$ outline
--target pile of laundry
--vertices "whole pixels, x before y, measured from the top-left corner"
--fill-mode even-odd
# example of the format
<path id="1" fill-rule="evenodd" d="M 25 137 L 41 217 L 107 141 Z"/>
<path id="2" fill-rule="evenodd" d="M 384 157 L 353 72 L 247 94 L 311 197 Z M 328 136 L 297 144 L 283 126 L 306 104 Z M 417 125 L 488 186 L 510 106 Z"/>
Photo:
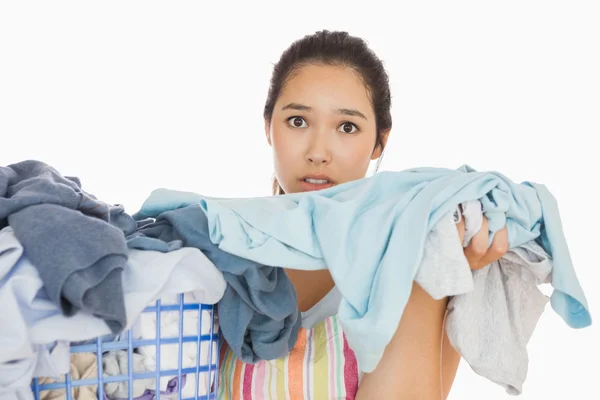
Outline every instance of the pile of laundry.
<path id="1" fill-rule="evenodd" d="M 130 217 L 120 205 L 108 205 L 82 190 L 78 178 L 62 176 L 52 167 L 36 160 L 0 167 L 0 255 L 0 301 L 3 306 L 0 317 L 15 322 L 11 327 L 0 327 L 0 371 L 9 363 L 29 367 L 34 359 L 50 358 L 62 342 L 84 341 L 133 327 L 145 305 L 168 294 L 191 293 L 196 301 L 217 305 L 220 332 L 238 358 L 247 362 L 283 357 L 294 346 L 301 322 L 295 291 L 283 268 L 310 270 L 329 269 L 342 298 L 338 316 L 362 372 L 373 372 L 398 326 L 414 280 L 434 298 L 450 297 L 446 327 L 450 341 L 475 372 L 506 388 L 510 394 L 520 394 L 527 374 L 528 359 L 526 345 L 548 300 L 557 314 L 572 328 L 582 328 L 592 324 L 587 302 L 572 265 L 555 199 L 544 185 L 528 182 L 516 184 L 498 172 L 478 172 L 465 165 L 457 169 L 425 168 L 387 172 L 320 191 L 258 198 L 224 199 L 165 189 L 154 190 L 138 212 Z M 490 242 L 497 231 L 507 226 L 510 250 L 502 259 L 478 271 L 471 271 L 462 250 L 481 227 L 484 214 L 488 221 Z M 455 223 L 464 217 L 467 235 L 461 244 Z M 550 300 L 537 287 L 549 282 L 554 289 Z M 37 370 L 28 376 L 40 376 Z"/>
<path id="2" fill-rule="evenodd" d="M 78 179 L 63 176 L 50 166 L 36 161 L 28 161 L 0 168 L 0 305 L 0 395 L 1 399 L 32 399 L 32 378 L 38 378 L 38 385 L 64 380 L 63 374 L 70 373 L 71 380 L 96 378 L 101 364 L 104 377 L 128 374 L 127 330 L 131 330 L 133 339 L 151 343 L 156 334 L 156 313 L 141 312 L 159 298 L 163 305 L 179 301 L 178 294 L 185 293 L 184 304 L 215 304 L 223 295 L 226 284 L 221 273 L 199 249 L 172 246 L 169 252 L 155 251 L 155 238 L 145 242 L 134 232 L 149 221 L 136 221 L 118 205 L 111 206 L 82 190 Z M 207 335 L 214 329 L 212 312 L 199 307 L 184 311 L 183 333 L 179 328 L 179 311 L 160 312 L 160 339 Z M 202 341 L 199 359 L 196 341 L 184 342 L 181 367 L 196 370 L 196 365 L 207 366 L 215 363 L 218 356 L 216 339 L 211 344 L 211 340 Z M 133 373 L 156 371 L 156 346 L 139 346 L 133 356 Z M 196 373 L 189 376 L 161 378 L 159 389 L 166 394 L 181 385 L 183 393 L 191 397 L 196 391 Z M 179 367 L 179 343 L 160 345 L 160 371 L 176 371 Z M 103 390 L 106 400 L 128 398 L 127 382 L 106 383 Z M 133 397 L 145 399 L 158 387 L 153 379 L 134 380 Z M 85 351 L 99 336 L 103 342 L 124 340 L 121 350 L 102 351 L 100 363 L 94 349 Z M 73 388 L 73 398 L 96 398 L 97 384 Z M 64 389 L 40 391 L 39 397 L 45 399 L 64 398 Z M 209 392 L 210 380 L 201 376 L 198 383 L 200 396 Z"/>

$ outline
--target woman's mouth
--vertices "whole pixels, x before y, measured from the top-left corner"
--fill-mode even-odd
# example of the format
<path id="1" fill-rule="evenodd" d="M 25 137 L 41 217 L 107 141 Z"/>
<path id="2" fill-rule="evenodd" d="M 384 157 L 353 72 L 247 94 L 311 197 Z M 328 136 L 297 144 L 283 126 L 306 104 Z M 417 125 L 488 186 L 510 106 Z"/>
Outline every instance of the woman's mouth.
<path id="1" fill-rule="evenodd" d="M 329 178 L 325 176 L 309 176 L 304 178 L 300 180 L 300 185 L 303 191 L 313 191 L 322 190 L 330 187 L 334 185 L 334 182 Z"/>

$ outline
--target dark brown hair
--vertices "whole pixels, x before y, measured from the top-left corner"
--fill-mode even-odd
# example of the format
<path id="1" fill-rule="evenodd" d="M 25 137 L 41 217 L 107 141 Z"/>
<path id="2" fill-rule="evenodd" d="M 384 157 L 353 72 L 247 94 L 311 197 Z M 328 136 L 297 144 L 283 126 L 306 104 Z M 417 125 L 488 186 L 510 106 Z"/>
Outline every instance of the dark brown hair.
<path id="1" fill-rule="evenodd" d="M 323 30 L 304 37 L 291 44 L 282 54 L 279 60 L 274 66 L 267 98 L 264 109 L 264 117 L 266 121 L 270 122 L 276 102 L 284 85 L 294 72 L 303 66 L 310 64 L 318 64 L 333 65 L 353 68 L 360 74 L 368 90 L 376 119 L 376 128 L 377 134 L 375 148 L 383 146 L 384 134 L 391 129 L 392 124 L 391 111 L 391 97 L 389 85 L 389 79 L 384 67 L 383 63 L 361 38 L 350 36 L 347 32 Z M 283 194 L 283 191 L 275 177 L 273 183 L 273 194 Z"/>

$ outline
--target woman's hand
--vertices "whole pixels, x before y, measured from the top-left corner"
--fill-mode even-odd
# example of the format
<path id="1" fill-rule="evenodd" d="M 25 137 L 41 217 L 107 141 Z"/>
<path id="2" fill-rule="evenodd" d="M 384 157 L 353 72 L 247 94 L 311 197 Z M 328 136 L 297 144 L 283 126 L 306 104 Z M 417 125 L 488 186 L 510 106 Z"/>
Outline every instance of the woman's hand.
<path id="1" fill-rule="evenodd" d="M 464 253 L 472 270 L 478 270 L 496 261 L 505 255 L 508 250 L 508 236 L 506 226 L 495 234 L 491 245 L 488 249 L 489 236 L 488 221 L 484 215 L 482 226 L 480 230 L 472 239 L 468 247 L 464 249 Z M 465 234 L 465 223 L 463 217 L 457 226 L 461 244 Z"/>

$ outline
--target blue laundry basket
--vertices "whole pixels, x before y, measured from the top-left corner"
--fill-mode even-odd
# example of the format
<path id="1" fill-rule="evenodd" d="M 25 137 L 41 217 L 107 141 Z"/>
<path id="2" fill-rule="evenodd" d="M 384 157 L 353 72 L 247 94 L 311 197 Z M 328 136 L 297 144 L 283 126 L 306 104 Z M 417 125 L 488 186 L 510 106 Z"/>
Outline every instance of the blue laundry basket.
<path id="1" fill-rule="evenodd" d="M 134 399 L 134 384 L 138 379 L 155 379 L 155 388 L 147 389 L 142 396 L 136 397 L 144 400 L 163 399 L 196 399 L 201 400 L 215 399 L 218 387 L 219 337 L 218 324 L 214 311 L 214 306 L 191 302 L 185 302 L 184 295 L 180 293 L 178 304 L 161 304 L 161 300 L 146 308 L 143 313 L 154 313 L 156 320 L 155 338 L 147 339 L 136 339 L 131 330 L 126 331 L 116 339 L 96 338 L 95 342 L 71 346 L 71 353 L 95 353 L 96 357 L 97 372 L 95 378 L 75 379 L 68 373 L 64 378 L 50 383 L 42 382 L 36 377 L 32 382 L 32 391 L 36 400 L 43 398 L 44 391 L 62 390 L 61 399 L 76 400 L 72 389 L 96 386 L 98 399 L 105 400 L 113 398 L 106 396 L 104 385 L 117 382 L 126 383 L 128 395 L 118 399 Z M 127 351 L 127 374 L 104 376 L 103 365 L 103 353 L 117 350 Z M 136 372 L 133 363 L 135 351 L 144 346 L 154 346 L 156 371 Z M 165 345 L 177 346 L 178 360 L 177 368 L 161 369 L 161 351 Z M 174 311 L 178 318 L 178 332 L 175 336 L 165 337 L 161 329 L 161 317 L 168 313 L 172 316 Z M 184 312 L 198 311 L 198 323 L 196 335 L 184 335 Z M 195 366 L 186 367 L 182 364 L 184 344 L 194 343 L 197 349 Z M 189 392 L 190 388 L 185 386 L 186 382 L 190 384 L 194 382 L 194 396 L 182 396 L 183 389 Z M 208 322 L 202 317 L 208 312 L 210 316 L 208 329 L 202 325 Z M 161 377 L 164 383 L 165 377 L 170 378 L 167 388 L 161 386 Z M 205 383 L 206 393 L 199 393 L 199 387 Z M 202 353 L 204 347 L 209 353 L 207 358 Z M 57 399 L 58 392 L 52 392 L 52 398 Z M 200 363 L 205 357 L 207 363 Z"/>

